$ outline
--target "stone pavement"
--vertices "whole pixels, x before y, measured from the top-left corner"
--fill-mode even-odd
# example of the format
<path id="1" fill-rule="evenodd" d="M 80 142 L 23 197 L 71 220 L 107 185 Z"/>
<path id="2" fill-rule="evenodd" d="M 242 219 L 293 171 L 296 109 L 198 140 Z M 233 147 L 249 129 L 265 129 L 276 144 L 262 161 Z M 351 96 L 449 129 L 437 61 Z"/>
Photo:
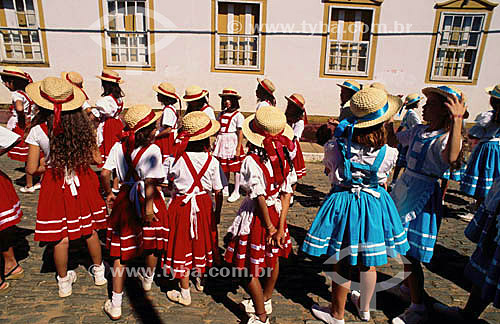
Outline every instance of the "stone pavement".
<path id="1" fill-rule="evenodd" d="M 75 268 L 79 279 L 74 285 L 72 297 L 59 298 L 51 252 L 33 241 L 36 214 L 37 194 L 20 194 L 24 216 L 18 227 L 17 255 L 26 272 L 24 279 L 12 281 L 10 291 L 5 295 L 0 295 L 0 323 L 100 323 L 111 322 L 103 312 L 102 307 L 111 287 L 95 287 L 85 268 L 90 262 L 81 242 L 75 242 L 70 249 L 70 267 Z M 322 199 L 330 187 L 323 173 L 321 164 L 308 163 L 308 173 L 299 186 L 295 205 L 291 209 L 288 222 L 294 245 L 294 254 L 281 262 L 281 275 L 273 297 L 273 311 L 271 323 L 321 323 L 314 320 L 309 309 L 315 301 L 325 305 L 330 301 L 329 281 L 322 270 L 328 268 L 321 265 L 324 260 L 312 260 L 297 252 L 306 232 L 313 220 Z M 128 280 L 123 306 L 123 316 L 119 323 L 190 323 L 222 324 L 246 322 L 246 318 L 237 305 L 246 295 L 236 279 L 218 277 L 209 279 L 205 294 L 192 289 L 193 304 L 189 308 L 170 303 L 164 293 L 173 282 L 164 278 L 157 279 L 151 296 L 145 298 L 136 279 Z M 463 268 L 475 247 L 462 235 L 466 224 L 453 216 L 469 202 L 457 193 L 452 185 L 446 200 L 450 212 L 448 217 L 443 220 L 436 253 L 432 263 L 425 268 L 426 289 L 431 301 L 438 300 L 450 305 L 463 306 L 467 299 L 470 286 L 462 277 Z M 377 293 L 377 311 L 372 311 L 373 323 L 388 323 L 389 319 L 403 312 L 408 303 L 396 293 L 398 289 Z M 221 241 L 238 208 L 238 203 L 225 203 L 220 230 Z M 22 165 L 3 156 L 0 160 L 0 167 L 14 180 L 21 178 Z M 402 265 L 392 259 L 389 264 L 378 269 L 379 282 L 386 280 L 402 270 Z M 482 317 L 488 323 L 500 323 L 500 311 L 490 306 Z M 352 305 L 347 305 L 346 322 L 357 322 Z M 449 322 L 432 314 L 430 323 Z M 59 206 L 54 206 L 55 213 Z"/>

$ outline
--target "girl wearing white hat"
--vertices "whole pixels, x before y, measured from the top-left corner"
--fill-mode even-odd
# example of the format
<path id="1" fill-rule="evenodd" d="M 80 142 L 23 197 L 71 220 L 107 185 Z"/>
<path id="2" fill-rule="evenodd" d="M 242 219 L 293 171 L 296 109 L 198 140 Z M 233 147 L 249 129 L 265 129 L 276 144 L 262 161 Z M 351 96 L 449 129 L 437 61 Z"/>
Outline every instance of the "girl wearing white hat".
<path id="1" fill-rule="evenodd" d="M 182 110 L 181 101 L 179 97 L 177 96 L 175 87 L 171 84 L 167 82 L 163 82 L 163 83 L 153 86 L 153 90 L 157 93 L 157 100 L 164 105 L 162 115 L 160 122 L 160 129 L 159 129 L 154 143 L 159 146 L 162 152 L 163 162 L 168 157 L 174 154 L 174 143 L 176 130 L 178 126 L 178 114 L 174 106 L 178 101 L 180 106 L 180 110 Z"/>
<path id="2" fill-rule="evenodd" d="M 156 121 L 161 117 L 161 112 L 154 113 L 148 105 L 136 105 L 129 108 L 123 117 L 127 126 L 122 134 L 122 141 L 115 144 L 110 151 L 108 158 L 103 166 L 101 176 L 108 206 L 113 208 L 108 222 L 107 245 L 111 256 L 114 260 L 113 264 L 114 270 L 112 299 L 106 300 L 103 309 L 111 319 L 116 320 L 121 317 L 121 308 L 124 283 L 126 276 L 123 271 L 126 263 L 141 254 L 145 255 L 147 270 L 138 273 L 143 289 L 147 292 L 151 290 L 158 257 L 164 251 L 167 233 L 167 212 L 164 197 L 157 187 L 165 177 L 162 162 L 161 152 L 158 146 L 152 143 L 156 132 Z M 111 174 L 115 170 L 121 183 L 120 193 L 116 197 L 110 187 Z"/>
<path id="3" fill-rule="evenodd" d="M 105 278 L 100 245 L 97 230 L 106 228 L 107 214 L 105 204 L 100 194 L 98 177 L 89 165 L 100 161 L 94 130 L 82 109 L 85 97 L 81 91 L 62 79 L 49 76 L 42 81 L 29 84 L 25 90 L 40 109 L 25 141 L 30 145 L 26 170 L 31 175 L 44 171 L 39 198 L 36 218 L 35 241 L 47 243 L 54 246 L 54 257 L 60 298 L 72 295 L 72 285 L 76 280 L 76 271 L 67 270 L 69 241 L 85 238 L 94 265 L 93 270 L 94 283 L 99 286 L 108 283 Z M 45 166 L 40 164 L 40 156 L 43 151 Z"/>
<path id="4" fill-rule="evenodd" d="M 302 251 L 314 256 L 328 255 L 338 261 L 334 266 L 334 271 L 349 281 L 349 268 L 359 266 L 361 273 L 361 292 L 352 291 L 351 300 L 358 311 L 359 318 L 364 321 L 370 320 L 369 306 L 376 286 L 376 267 L 386 264 L 389 257 L 396 257 L 400 254 L 405 254 L 409 247 L 399 214 L 393 201 L 383 186 L 397 159 L 397 150 L 387 145 L 387 132 L 385 124 L 400 109 L 402 102 L 400 98 L 388 95 L 382 90 L 371 88 L 357 91 L 350 100 L 350 108 L 352 116 L 341 121 L 335 130 L 334 138 L 325 145 L 325 155 L 324 162 L 333 189 L 325 199 L 303 243 Z M 334 281 L 332 285 L 332 304 L 331 308 L 314 305 L 312 311 L 314 315 L 326 323 L 333 324 L 344 323 L 344 314 L 349 285 Z"/>
<path id="5" fill-rule="evenodd" d="M 256 91 L 257 103 L 256 112 L 260 107 L 271 106 L 276 106 L 276 100 L 274 94 L 275 90 L 276 90 L 275 86 L 271 80 L 267 79 L 263 79 L 257 78 L 258 84 Z"/>
<path id="6" fill-rule="evenodd" d="M 185 94 L 183 98 L 187 103 L 187 107 L 186 114 L 187 114 L 193 111 L 201 111 L 205 113 L 209 118 L 214 120 L 216 119 L 215 114 L 213 107 L 209 105 L 208 100 L 209 92 L 206 90 L 198 86 L 194 85 L 189 87 L 185 90 Z"/>
<path id="7" fill-rule="evenodd" d="M 411 273 L 407 279 L 411 294 L 411 306 L 402 314 L 392 320 L 394 324 L 425 322 L 428 317 L 428 313 L 424 304 L 424 280 L 421 262 L 429 263 L 432 257 L 442 216 L 442 195 L 438 180 L 447 170 L 459 160 L 461 150 L 463 118 L 467 113 L 465 105 L 465 95 L 457 88 L 450 86 L 428 87 L 422 90 L 428 101 L 423 107 L 423 118 L 429 124 L 419 125 L 406 131 L 400 132 L 396 135 L 399 143 L 410 146 L 406 157 L 407 163 L 406 170 L 396 183 L 391 194 L 408 234 L 411 249 L 405 254 L 411 264 L 405 264 L 405 272 Z"/>
<path id="8" fill-rule="evenodd" d="M 228 198 L 228 202 L 236 202 L 240 197 L 239 191 L 240 185 L 240 175 L 241 163 L 245 156 L 243 148 L 243 139 L 242 126 L 244 121 L 244 117 L 242 113 L 238 111 L 240 107 L 239 100 L 241 97 L 235 89 L 226 88 L 220 94 L 222 111 L 218 119 L 221 125 L 221 129 L 218 133 L 214 146 L 213 154 L 219 161 L 223 170 L 227 180 L 229 180 L 230 174 L 233 171 L 235 181 L 234 186 L 234 190 Z M 228 189 L 228 187 L 224 187 L 224 195 L 229 195 L 225 193 Z"/>
<path id="9" fill-rule="evenodd" d="M 469 138 L 479 140 L 479 144 L 475 148 L 469 159 L 466 170 L 461 183 L 461 191 L 475 198 L 477 207 L 480 205 L 488 193 L 495 178 L 500 177 L 500 84 L 494 87 L 487 88 L 486 91 L 490 96 L 490 104 L 493 109 L 487 112 L 484 112 L 478 115 L 475 120 L 476 124 L 469 130 L 468 134 Z"/>
<path id="10" fill-rule="evenodd" d="M 289 153 L 294 150 L 293 139 L 293 129 L 287 124 L 285 115 L 276 107 L 268 106 L 263 106 L 253 115 L 247 118 L 243 125 L 243 133 L 249 143 L 249 153 L 243 162 L 241 170 L 242 180 L 242 187 L 248 192 L 241 205 L 237 216 L 228 230 L 232 234 L 224 259 L 238 269 L 244 269 L 243 273 L 250 276 L 247 288 L 251 296 L 251 300 L 244 300 L 242 304 L 246 311 L 251 317 L 248 323 L 253 324 L 269 323 L 269 315 L 272 311 L 271 297 L 279 274 L 279 257 L 287 257 L 291 251 L 292 245 L 286 222 L 289 206 L 290 197 L 293 192 L 292 186 L 297 180 Z M 259 279 L 266 271 L 270 271 L 267 277 L 263 288 Z"/>

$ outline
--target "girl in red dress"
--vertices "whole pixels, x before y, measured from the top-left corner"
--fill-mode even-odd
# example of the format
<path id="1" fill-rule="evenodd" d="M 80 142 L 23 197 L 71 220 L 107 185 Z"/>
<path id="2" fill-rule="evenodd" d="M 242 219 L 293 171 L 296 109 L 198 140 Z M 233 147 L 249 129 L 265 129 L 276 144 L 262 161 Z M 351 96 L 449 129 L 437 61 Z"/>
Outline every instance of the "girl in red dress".
<path id="1" fill-rule="evenodd" d="M 160 84 L 153 86 L 153 90 L 157 92 L 157 100 L 164 105 L 162 116 L 160 120 L 160 127 L 156 135 L 155 141 L 154 143 L 159 146 L 162 153 L 163 162 L 168 157 L 174 154 L 174 145 L 175 135 L 178 124 L 178 115 L 174 106 L 178 101 L 181 106 L 180 100 L 176 93 L 175 87 L 171 84 L 167 82 L 164 82 Z M 182 105 L 179 109 L 182 110 Z"/>

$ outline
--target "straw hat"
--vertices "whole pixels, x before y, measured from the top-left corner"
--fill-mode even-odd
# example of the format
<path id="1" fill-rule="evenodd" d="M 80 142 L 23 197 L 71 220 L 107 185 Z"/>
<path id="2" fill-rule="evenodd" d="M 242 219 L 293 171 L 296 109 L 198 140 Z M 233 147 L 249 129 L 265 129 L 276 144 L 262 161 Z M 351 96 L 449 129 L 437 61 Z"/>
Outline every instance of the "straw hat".
<path id="1" fill-rule="evenodd" d="M 257 78 L 258 83 L 269 93 L 272 95 L 276 89 L 274 85 L 271 81 L 272 80 L 267 79 L 263 79 Z"/>
<path id="2" fill-rule="evenodd" d="M 177 96 L 175 87 L 171 84 L 167 82 L 162 82 L 161 84 L 153 86 L 153 90 L 160 94 L 161 94 L 168 97 L 176 99 L 180 101 L 180 98 Z"/>
<path id="3" fill-rule="evenodd" d="M 355 128 L 367 128 L 384 122 L 388 120 L 400 109 L 403 104 L 401 98 L 397 97 L 398 96 L 387 95 L 383 90 L 374 88 L 368 88 L 359 91 L 351 98 L 350 105 L 350 110 L 353 115 L 359 119 L 366 117 L 371 114 L 376 114 L 380 111 L 380 116 L 373 119 L 364 121 L 360 120 L 355 124 Z"/>
<path id="4" fill-rule="evenodd" d="M 428 87 L 423 89 L 422 92 L 425 96 L 427 96 L 432 93 L 434 93 L 442 96 L 446 98 L 451 98 L 455 95 L 459 100 L 464 99 L 462 100 L 466 101 L 466 97 L 464 93 L 459 89 L 453 86 L 440 86 L 436 87 Z"/>
<path id="5" fill-rule="evenodd" d="M 500 99 L 500 84 L 493 87 L 489 87 L 484 90 L 491 96 L 495 98 Z"/>
<path id="6" fill-rule="evenodd" d="M 305 101 L 304 97 L 301 94 L 295 93 L 289 97 L 285 96 L 285 100 L 286 99 L 291 103 L 295 105 L 301 109 L 301 110 L 305 110 Z"/>
<path id="7" fill-rule="evenodd" d="M 101 75 L 96 77 L 104 81 L 112 82 L 120 84 L 124 82 L 121 78 L 118 73 L 112 70 L 108 69 L 103 69 Z"/>
<path id="8" fill-rule="evenodd" d="M 199 111 L 193 111 L 184 116 L 182 120 L 182 132 L 186 132 L 188 134 L 195 134 L 197 135 L 191 136 L 189 137 L 189 141 L 195 141 L 204 139 L 209 137 L 215 134 L 219 131 L 220 127 L 220 123 L 215 120 L 211 120 L 206 113 Z M 197 134 L 196 133 L 206 128 L 201 134 Z"/>
<path id="9" fill-rule="evenodd" d="M 222 93 L 217 94 L 222 98 L 223 97 L 225 97 L 229 96 L 236 97 L 237 99 L 241 99 L 241 97 L 237 91 L 231 88 L 227 88 L 223 89 Z"/>
<path id="10" fill-rule="evenodd" d="M 84 80 L 80 73 L 72 71 L 73 72 L 62 72 L 61 74 L 61 78 L 66 80 L 72 83 L 73 84 L 82 84 Z"/>
<path id="11" fill-rule="evenodd" d="M 0 72 L 0 75 L 3 75 L 8 76 L 21 78 L 30 81 L 28 82 L 32 82 L 30 75 L 19 68 L 14 66 L 8 66 L 10 67 L 5 67 L 4 66 L 3 71 Z"/>
<path id="12" fill-rule="evenodd" d="M 127 110 L 123 117 L 124 120 L 128 128 L 136 132 L 141 129 L 150 125 L 160 118 L 163 112 L 154 112 L 150 106 L 142 104 L 138 104 L 131 107 Z M 147 122 L 143 122 L 140 126 L 138 124 L 145 120 L 149 120 Z M 134 128 L 137 127 L 137 129 Z"/>
<path id="13" fill-rule="evenodd" d="M 387 93 L 388 93 L 388 92 L 385 87 L 385 85 L 379 82 L 375 82 L 369 85 L 370 88 L 374 88 L 382 90 Z"/>
<path id="14" fill-rule="evenodd" d="M 411 105 L 420 101 L 424 98 L 417 93 L 413 93 L 406 96 L 404 103 L 405 106 Z"/>
<path id="15" fill-rule="evenodd" d="M 183 97 L 184 101 L 189 102 L 198 100 L 208 95 L 208 91 L 203 89 L 200 87 L 196 85 L 192 85 L 185 90 L 185 94 Z"/>
<path id="16" fill-rule="evenodd" d="M 40 107 L 50 110 L 54 110 L 55 103 L 49 100 L 49 98 L 61 102 L 61 111 L 71 111 L 80 108 L 86 100 L 84 93 L 74 86 L 65 80 L 55 77 L 47 77 L 41 81 L 29 84 L 26 88 L 26 92 L 31 99 Z M 72 95 L 74 98 L 70 99 Z"/>
<path id="17" fill-rule="evenodd" d="M 287 124 L 285 114 L 275 107 L 271 106 L 262 107 L 254 114 L 245 119 L 242 129 L 244 136 L 253 144 L 259 147 L 263 147 L 263 143 L 265 136 L 257 133 L 255 129 L 258 128 L 271 135 L 275 135 L 283 131 L 283 135 L 291 140 L 293 139 L 294 135 L 293 129 Z"/>
<path id="18" fill-rule="evenodd" d="M 351 80 L 347 80 L 340 84 L 336 84 L 340 87 L 355 91 L 356 92 L 358 92 L 363 87 L 357 81 Z"/>

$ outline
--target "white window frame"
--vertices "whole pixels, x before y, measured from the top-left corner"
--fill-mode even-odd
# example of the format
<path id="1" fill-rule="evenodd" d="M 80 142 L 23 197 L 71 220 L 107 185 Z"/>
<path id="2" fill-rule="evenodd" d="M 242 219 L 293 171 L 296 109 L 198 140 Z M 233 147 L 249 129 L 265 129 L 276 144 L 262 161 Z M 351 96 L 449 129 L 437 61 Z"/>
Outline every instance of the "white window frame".
<path id="1" fill-rule="evenodd" d="M 473 82 L 481 49 L 481 45 L 483 40 L 484 28 L 487 18 L 487 13 L 463 12 L 446 12 L 441 12 L 439 24 L 439 28 L 437 32 L 436 41 L 433 55 L 432 68 L 430 72 L 430 81 L 448 81 Z M 444 32 L 444 22 L 446 16 L 461 16 L 464 18 L 470 15 L 472 18 L 481 16 L 482 19 L 476 46 L 444 45 L 440 45 Z M 466 51 L 472 49 L 476 50 L 474 62 L 471 62 L 472 68 L 469 73 L 470 77 L 452 76 L 446 76 L 436 75 L 437 55 L 440 49 L 462 49 Z M 464 63 L 459 63 L 461 61 L 453 61 L 452 65 L 457 62 L 457 65 L 462 64 L 462 70 L 466 64 Z M 465 33 L 464 31 L 459 33 Z M 440 68 L 444 70 L 444 67 Z"/>
<path id="2" fill-rule="evenodd" d="M 18 58 L 8 58 L 4 41 L 4 36 L 0 34 L 0 48 L 1 46 L 0 55 L 1 56 L 0 61 L 3 63 L 35 63 L 33 64 L 45 63 L 45 52 L 44 43 L 40 29 L 40 20 L 39 15 L 38 0 L 32 0 L 33 6 L 35 13 L 35 27 L 9 27 L 11 26 L 3 27 L 2 25 L 2 31 L 16 31 L 20 32 L 22 31 L 37 32 L 39 41 L 40 47 L 41 58 L 36 59 Z M 24 46 L 22 41 L 22 37 L 20 37 L 23 54 L 25 56 L 24 50 Z M 26 5 L 25 0 L 23 0 L 24 7 L 26 13 Z M 16 8 L 16 1 L 12 0 L 15 8 Z"/>
<path id="3" fill-rule="evenodd" d="M 215 17 L 215 68 L 222 70 L 231 70 L 254 71 L 261 71 L 261 65 L 262 55 L 261 51 L 262 47 L 262 40 L 263 38 L 262 33 L 261 26 L 259 26 L 257 34 L 219 34 L 218 30 L 219 8 L 219 3 L 236 4 L 255 4 L 259 6 L 259 24 L 262 25 L 263 13 L 263 3 L 259 1 L 240 1 L 220 0 L 216 0 Z M 247 66 L 227 64 L 220 64 L 220 36 L 233 37 L 248 37 L 257 38 L 257 66 Z M 237 50 L 236 53 L 240 53 Z"/>
<path id="4" fill-rule="evenodd" d="M 326 40 L 324 74 L 327 75 L 334 75 L 357 76 L 364 77 L 369 76 L 371 60 L 371 53 L 373 41 L 373 32 L 376 10 L 375 8 L 366 7 L 346 6 L 333 6 L 333 5 L 329 7 L 328 20 L 328 31 Z M 333 10 L 360 10 L 371 11 L 372 15 L 370 30 L 370 37 L 369 41 L 342 41 L 331 39 L 330 36 L 331 25 Z M 365 72 L 351 71 L 335 71 L 329 69 L 330 53 L 330 47 L 332 42 L 358 43 L 359 44 L 368 43 L 366 61 L 365 68 Z"/>
<path id="5" fill-rule="evenodd" d="M 154 0 L 145 0 L 145 14 L 146 16 L 144 30 L 143 32 L 115 31 L 111 31 L 109 28 L 109 15 L 108 0 L 101 0 L 103 3 L 104 12 L 103 16 L 104 22 L 104 31 L 106 58 L 106 65 L 112 67 L 135 67 L 148 68 L 152 67 L 151 38 L 150 25 L 149 27 L 150 21 L 150 4 L 149 2 Z M 112 59 L 112 47 L 110 34 L 141 34 L 145 35 L 147 44 L 146 49 L 148 60 L 146 63 L 129 61 L 130 62 L 114 62 Z M 137 0 L 133 0 L 134 2 L 138 2 Z M 124 1 L 126 6 L 127 1 Z M 137 48 L 138 52 L 140 50 Z"/>

